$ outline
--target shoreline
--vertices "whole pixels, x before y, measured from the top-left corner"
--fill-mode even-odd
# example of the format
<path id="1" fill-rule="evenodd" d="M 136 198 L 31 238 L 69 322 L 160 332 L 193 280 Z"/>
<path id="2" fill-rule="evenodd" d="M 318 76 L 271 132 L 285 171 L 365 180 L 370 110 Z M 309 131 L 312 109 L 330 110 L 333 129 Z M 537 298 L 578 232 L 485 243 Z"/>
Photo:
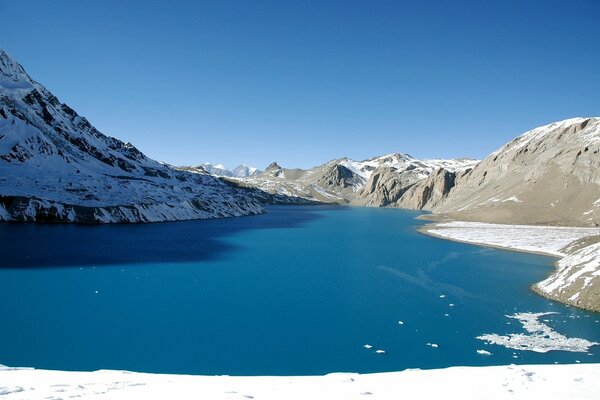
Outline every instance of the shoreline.
<path id="1" fill-rule="evenodd" d="M 600 297 L 590 284 L 591 280 L 598 278 L 600 261 L 600 242 L 592 240 L 600 235 L 600 229 L 580 227 L 559 227 L 540 225 L 523 225 L 497 224 L 440 219 L 435 217 L 421 218 L 432 222 L 416 229 L 419 233 L 445 240 L 491 248 L 541 255 L 554 258 L 554 269 L 544 280 L 530 284 L 530 289 L 536 294 L 551 300 L 593 312 L 600 312 Z M 576 247 L 587 241 L 592 243 Z M 564 234 L 557 239 L 557 234 Z"/>
<path id="2" fill-rule="evenodd" d="M 445 240 L 466 244 L 487 248 L 509 251 L 511 251 L 529 254 L 534 254 L 543 256 L 553 258 L 557 261 L 563 257 L 552 253 L 540 251 L 528 250 L 508 247 L 500 245 L 495 244 L 481 243 L 450 237 L 440 235 L 430 231 L 430 229 L 435 229 L 436 223 L 430 223 L 430 224 L 417 228 L 417 230 L 419 233 L 440 239 Z"/>

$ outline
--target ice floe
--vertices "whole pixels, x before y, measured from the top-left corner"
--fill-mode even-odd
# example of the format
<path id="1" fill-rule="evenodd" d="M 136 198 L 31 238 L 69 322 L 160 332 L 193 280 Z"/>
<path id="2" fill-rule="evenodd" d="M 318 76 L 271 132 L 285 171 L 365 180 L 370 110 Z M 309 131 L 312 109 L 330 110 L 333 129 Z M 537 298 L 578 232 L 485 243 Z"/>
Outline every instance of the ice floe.
<path id="1" fill-rule="evenodd" d="M 555 331 L 549 326 L 540 321 L 540 317 L 557 313 L 551 312 L 533 313 L 527 312 L 525 313 L 519 313 L 506 317 L 518 320 L 520 322 L 527 333 L 515 333 L 506 335 L 494 334 L 484 334 L 476 338 L 490 343 L 503 346 L 511 349 L 532 351 L 540 353 L 544 353 L 553 351 L 587 352 L 591 346 L 600 344 L 580 338 L 569 338 Z"/>

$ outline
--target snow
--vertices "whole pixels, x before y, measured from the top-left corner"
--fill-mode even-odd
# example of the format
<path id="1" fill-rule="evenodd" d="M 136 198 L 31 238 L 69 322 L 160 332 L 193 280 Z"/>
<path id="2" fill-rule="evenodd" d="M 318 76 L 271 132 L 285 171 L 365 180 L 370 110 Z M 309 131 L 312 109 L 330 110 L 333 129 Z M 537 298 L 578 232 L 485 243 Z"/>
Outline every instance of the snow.
<path id="1" fill-rule="evenodd" d="M 589 286 L 594 279 L 600 283 L 600 252 L 600 243 L 596 243 L 589 246 L 585 247 L 558 261 L 557 266 L 557 271 L 548 278 L 537 285 L 543 292 L 550 293 L 559 293 L 571 288 L 585 288 Z M 577 300 L 577 297 L 572 298 L 573 301 Z"/>
<path id="2" fill-rule="evenodd" d="M 524 329 L 528 333 L 510 334 L 506 335 L 492 334 L 487 334 L 476 337 L 491 344 L 500 345 L 509 348 L 519 350 L 526 350 L 541 353 L 545 353 L 549 351 L 559 351 L 580 352 L 587 353 L 591 347 L 600 344 L 579 338 L 569 338 L 555 331 L 549 326 L 539 321 L 540 317 L 558 313 L 550 312 L 544 312 L 542 313 L 519 313 L 506 317 L 518 320 L 522 324 Z"/>
<path id="3" fill-rule="evenodd" d="M 147 399 L 203 399 L 218 400 L 225 399 L 288 400 L 331 399 L 389 399 L 412 398 L 434 399 L 459 398 L 463 400 L 480 399 L 600 399 L 600 364 L 574 364 L 570 365 L 536 365 L 477 367 L 455 367 L 431 370 L 412 370 L 372 374 L 336 373 L 320 376 L 262 376 L 254 377 L 177 375 L 153 374 L 106 370 L 90 372 L 73 372 L 27 369 L 0 368 L 0 396 L 7 400 L 39 400 L 49 398 L 75 398 L 112 400 Z"/>
<path id="4" fill-rule="evenodd" d="M 474 222 L 452 221 L 453 222 L 438 223 L 433 227 L 426 230 L 430 233 L 440 237 L 477 244 L 495 246 L 511 249 L 548 254 L 561 257 L 565 255 L 561 250 L 574 241 L 586 237 L 600 234 L 600 228 L 562 227 L 523 225 L 509 225 Z"/>
<path id="5" fill-rule="evenodd" d="M 504 200 L 501 201 L 503 202 L 507 202 L 509 201 L 521 203 L 524 201 L 520 200 L 517 196 L 512 196 Z"/>
<path id="6" fill-rule="evenodd" d="M 331 193 L 327 191 L 318 185 L 314 184 L 313 183 L 312 187 L 315 191 L 326 198 L 334 200 L 340 200 L 343 199 L 339 196 L 333 193 Z"/>

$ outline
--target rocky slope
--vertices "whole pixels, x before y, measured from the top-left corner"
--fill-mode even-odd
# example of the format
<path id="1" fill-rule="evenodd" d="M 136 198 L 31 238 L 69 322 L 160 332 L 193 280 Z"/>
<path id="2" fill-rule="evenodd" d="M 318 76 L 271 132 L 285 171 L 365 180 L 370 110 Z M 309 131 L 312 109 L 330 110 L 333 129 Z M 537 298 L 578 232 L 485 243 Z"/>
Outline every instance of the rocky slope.
<path id="1" fill-rule="evenodd" d="M 538 293 L 546 297 L 589 310 L 600 312 L 600 236 L 592 236 L 573 242 L 563 250 L 567 256 L 556 262 L 556 271 L 546 279 L 534 285 L 533 289 Z"/>
<path id="2" fill-rule="evenodd" d="M 573 118 L 537 128 L 525 133 L 493 153 L 478 164 L 471 170 L 456 177 L 456 183 L 446 197 L 431 207 L 432 211 L 455 219 L 506 223 L 544 224 L 574 226 L 600 226 L 600 118 Z"/>
<path id="3" fill-rule="evenodd" d="M 209 175 L 180 171 L 148 158 L 132 145 L 100 133 L 83 117 L 61 102 L 47 89 L 30 78 L 21 66 L 0 49 L 0 220 L 97 223 L 112 222 L 148 222 L 237 216 L 261 213 L 265 211 L 257 200 Z"/>

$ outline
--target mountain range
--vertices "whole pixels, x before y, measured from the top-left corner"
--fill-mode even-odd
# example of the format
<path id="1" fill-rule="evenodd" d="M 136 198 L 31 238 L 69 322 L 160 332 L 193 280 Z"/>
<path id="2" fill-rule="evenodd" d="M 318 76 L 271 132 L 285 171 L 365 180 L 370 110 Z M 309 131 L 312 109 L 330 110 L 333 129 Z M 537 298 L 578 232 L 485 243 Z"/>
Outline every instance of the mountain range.
<path id="1" fill-rule="evenodd" d="M 600 118 L 572 118 L 536 128 L 523 134 L 492 153 L 482 161 L 470 159 L 448 159 L 418 160 L 406 154 L 396 153 L 357 161 L 347 158 L 336 159 L 310 169 L 286 168 L 273 161 L 263 172 L 255 170 L 253 174 L 216 173 L 225 181 L 240 188 L 255 189 L 274 195 L 282 195 L 297 202 L 301 199 L 312 202 L 380 207 L 395 207 L 431 211 L 442 218 L 501 223 L 540 224 L 575 226 L 600 226 Z"/>
<path id="2" fill-rule="evenodd" d="M 242 164 L 233 170 L 208 163 L 190 167 L 174 167 L 148 158 L 132 144 L 104 135 L 25 72 L 22 66 L 0 49 L 0 220 L 79 222 L 145 222 L 244 215 L 262 213 L 264 203 L 327 203 L 382 207 L 399 207 L 430 211 L 442 217 L 485 222 L 592 226 L 600 226 L 600 118 L 575 118 L 549 124 L 526 132 L 480 161 L 469 159 L 444 159 L 419 160 L 401 152 L 357 161 L 347 158 L 339 158 L 310 169 L 285 168 L 274 162 L 263 171 Z"/>
<path id="3" fill-rule="evenodd" d="M 186 167 L 180 167 L 180 169 L 189 171 L 194 172 L 205 172 L 215 176 L 222 177 L 230 177 L 243 178 L 253 176 L 258 174 L 261 172 L 257 168 L 241 164 L 232 170 L 228 169 L 227 167 L 222 164 L 204 163 L 196 166 Z"/>

